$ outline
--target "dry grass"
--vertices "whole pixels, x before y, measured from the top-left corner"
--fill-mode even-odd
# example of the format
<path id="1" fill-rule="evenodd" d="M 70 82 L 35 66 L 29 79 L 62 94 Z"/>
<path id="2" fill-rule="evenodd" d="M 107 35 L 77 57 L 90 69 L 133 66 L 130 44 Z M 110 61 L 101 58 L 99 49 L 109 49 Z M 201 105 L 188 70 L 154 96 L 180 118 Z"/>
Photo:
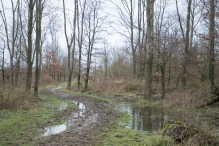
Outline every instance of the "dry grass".
<path id="1" fill-rule="evenodd" d="M 92 81 L 90 83 L 90 90 L 95 91 L 101 92 L 104 93 L 119 93 L 130 92 L 138 94 L 139 93 L 143 93 L 144 89 L 144 83 L 145 82 L 134 79 L 111 79 L 103 80 L 99 79 L 95 81 L 96 82 Z"/>
<path id="2" fill-rule="evenodd" d="M 174 91 L 167 97 L 166 98 L 163 103 L 164 103 L 164 107 L 181 108 L 191 108 L 200 106 L 204 104 L 205 103 L 205 99 L 203 98 L 203 94 L 201 90 L 191 89 L 187 89 L 189 90 L 178 90 Z"/>
<path id="3" fill-rule="evenodd" d="M 6 109 L 13 110 L 22 109 L 27 110 L 32 108 L 36 106 L 37 106 L 37 100 L 33 95 L 32 93 L 28 92 L 21 88 L 17 88 L 13 89 L 9 86 L 5 86 L 0 89 L 0 110 Z"/>

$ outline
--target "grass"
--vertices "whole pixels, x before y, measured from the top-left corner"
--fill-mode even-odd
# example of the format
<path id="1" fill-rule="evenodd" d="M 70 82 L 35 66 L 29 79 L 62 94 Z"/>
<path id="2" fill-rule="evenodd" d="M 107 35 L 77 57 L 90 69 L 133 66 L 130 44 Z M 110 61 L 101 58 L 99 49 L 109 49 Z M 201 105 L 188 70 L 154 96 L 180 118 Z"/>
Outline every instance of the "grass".
<path id="1" fill-rule="evenodd" d="M 58 113 L 63 111 L 55 112 L 55 109 L 59 108 L 60 104 L 64 102 L 68 105 L 68 109 L 74 106 L 73 103 L 68 102 L 61 99 L 50 96 L 40 95 L 40 97 L 43 101 L 42 104 L 35 108 L 28 110 L 18 110 L 14 111 L 6 110 L 1 110 L 0 113 L 0 144 L 1 146 L 12 145 L 33 145 L 35 141 L 39 140 L 44 130 L 44 126 L 49 125 L 47 124 L 53 125 L 64 122 L 65 121 L 62 119 L 57 120 L 55 117 Z"/>
<path id="2" fill-rule="evenodd" d="M 159 146 L 166 146 L 170 145 L 171 141 L 170 139 L 164 139 L 161 135 L 151 134 L 146 134 L 139 131 L 134 130 L 125 128 L 123 126 L 115 125 L 111 125 L 104 129 L 104 131 L 103 136 L 105 137 L 102 141 L 101 145 L 106 146 L 112 145 L 117 146 Z"/>
<path id="3" fill-rule="evenodd" d="M 99 145 L 104 146 L 111 146 L 109 145 L 118 146 L 162 146 L 166 146 L 171 145 L 172 141 L 170 139 L 166 139 L 161 136 L 160 134 L 152 133 L 142 132 L 135 130 L 127 128 L 125 128 L 125 126 L 126 124 L 123 123 L 128 123 L 131 117 L 126 113 L 121 111 L 120 110 L 119 116 L 116 121 L 118 121 L 116 123 L 107 125 L 103 129 L 103 133 L 99 136 L 102 137 L 102 140 Z"/>

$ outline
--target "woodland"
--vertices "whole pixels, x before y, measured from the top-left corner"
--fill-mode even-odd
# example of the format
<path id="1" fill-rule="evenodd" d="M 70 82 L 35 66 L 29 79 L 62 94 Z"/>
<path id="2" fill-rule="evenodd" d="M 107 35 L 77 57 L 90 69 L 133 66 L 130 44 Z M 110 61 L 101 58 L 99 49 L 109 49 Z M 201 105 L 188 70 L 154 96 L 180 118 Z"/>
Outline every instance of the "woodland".
<path id="1" fill-rule="evenodd" d="M 94 94 L 100 94 L 105 96 L 118 95 L 122 95 L 126 96 L 130 95 L 137 96 L 143 100 L 152 100 L 156 102 L 160 102 L 164 107 L 173 108 L 183 108 L 187 109 L 200 108 L 212 108 L 212 106 L 217 110 L 217 103 L 219 100 L 219 73 L 219 39 L 218 35 L 219 27 L 219 0 L 97 0 L 59 0 L 55 1 L 49 0 L 0 0 L 0 67 L 0 110 L 31 109 L 42 100 L 41 93 L 42 89 L 52 85 L 63 85 L 67 92 L 72 92 Z"/>

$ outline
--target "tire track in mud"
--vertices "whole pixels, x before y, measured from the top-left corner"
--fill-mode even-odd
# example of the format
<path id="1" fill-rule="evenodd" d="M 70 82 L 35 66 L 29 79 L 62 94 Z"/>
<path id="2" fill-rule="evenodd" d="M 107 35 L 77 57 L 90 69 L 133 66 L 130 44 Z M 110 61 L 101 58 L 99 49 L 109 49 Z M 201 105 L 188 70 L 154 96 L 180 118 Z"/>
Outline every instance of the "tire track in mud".
<path id="1" fill-rule="evenodd" d="M 57 88 L 48 89 L 43 91 L 43 94 L 55 96 L 61 98 L 68 100 L 77 104 L 81 103 L 84 105 L 84 109 L 77 108 L 76 111 L 77 116 L 76 116 L 72 125 L 65 131 L 61 132 L 61 133 L 49 136 L 42 142 L 40 142 L 36 145 L 45 146 L 79 146 L 89 146 L 98 145 L 99 141 L 101 140 L 96 137 L 103 132 L 102 129 L 106 124 L 114 123 L 116 118 L 117 112 L 115 109 L 109 102 L 95 99 L 93 98 L 65 93 L 60 92 L 61 87 L 57 87 Z M 66 109 L 65 112 L 69 112 Z M 69 117 L 67 118 L 71 118 L 73 117 Z M 79 113 L 82 112 L 82 114 Z"/>

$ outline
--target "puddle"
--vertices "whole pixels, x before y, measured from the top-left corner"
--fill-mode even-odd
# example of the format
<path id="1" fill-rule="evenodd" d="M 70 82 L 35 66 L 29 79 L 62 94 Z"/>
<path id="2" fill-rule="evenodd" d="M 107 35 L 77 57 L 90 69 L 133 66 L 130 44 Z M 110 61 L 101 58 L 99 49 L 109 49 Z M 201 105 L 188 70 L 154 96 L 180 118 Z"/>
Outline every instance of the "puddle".
<path id="1" fill-rule="evenodd" d="M 50 127 L 46 127 L 45 130 L 46 132 L 42 135 L 44 136 L 48 136 L 58 134 L 68 129 L 73 123 L 76 118 L 71 118 L 73 119 L 69 119 L 68 122 L 67 122 L 63 124 L 58 125 Z"/>
<path id="2" fill-rule="evenodd" d="M 75 112 L 74 115 L 72 118 L 68 119 L 68 121 L 63 124 L 57 125 L 51 127 L 47 127 L 43 129 L 46 131 L 43 135 L 44 136 L 48 136 L 58 134 L 66 130 L 72 125 L 73 125 L 74 121 L 79 117 L 83 116 L 83 114 L 85 111 L 85 106 L 84 104 L 79 102 L 73 101 L 77 106 L 78 106 L 79 110 L 76 114 Z M 66 103 L 62 103 L 58 109 L 58 111 L 62 110 L 66 108 L 67 108 L 67 104 Z"/>
<path id="3" fill-rule="evenodd" d="M 161 108 L 151 107 L 142 107 L 132 106 L 129 104 L 123 104 L 119 106 L 121 107 L 120 108 L 125 111 L 129 113 L 132 118 L 133 119 L 129 121 L 128 125 L 126 125 L 126 128 L 131 128 L 136 130 L 143 131 L 154 132 L 152 131 L 160 132 L 162 131 L 162 127 L 163 127 L 166 116 L 165 115 Z"/>
<path id="4" fill-rule="evenodd" d="M 66 109 L 68 106 L 68 104 L 64 102 L 60 104 L 60 105 L 56 110 L 56 111 L 60 111 Z"/>
<path id="5" fill-rule="evenodd" d="M 154 132 L 162 133 L 161 132 L 165 122 L 169 120 L 177 121 L 181 121 L 187 123 L 197 126 L 206 131 L 211 131 L 216 134 L 218 134 L 219 129 L 217 125 L 219 122 L 219 120 L 212 117 L 213 118 L 207 118 L 202 115 L 197 115 L 197 113 L 185 112 L 174 111 L 174 110 L 156 107 L 139 107 L 135 105 L 127 104 L 120 104 L 119 108 L 126 112 L 132 117 L 128 124 L 127 123 L 126 128 L 130 128 L 141 131 Z"/>

